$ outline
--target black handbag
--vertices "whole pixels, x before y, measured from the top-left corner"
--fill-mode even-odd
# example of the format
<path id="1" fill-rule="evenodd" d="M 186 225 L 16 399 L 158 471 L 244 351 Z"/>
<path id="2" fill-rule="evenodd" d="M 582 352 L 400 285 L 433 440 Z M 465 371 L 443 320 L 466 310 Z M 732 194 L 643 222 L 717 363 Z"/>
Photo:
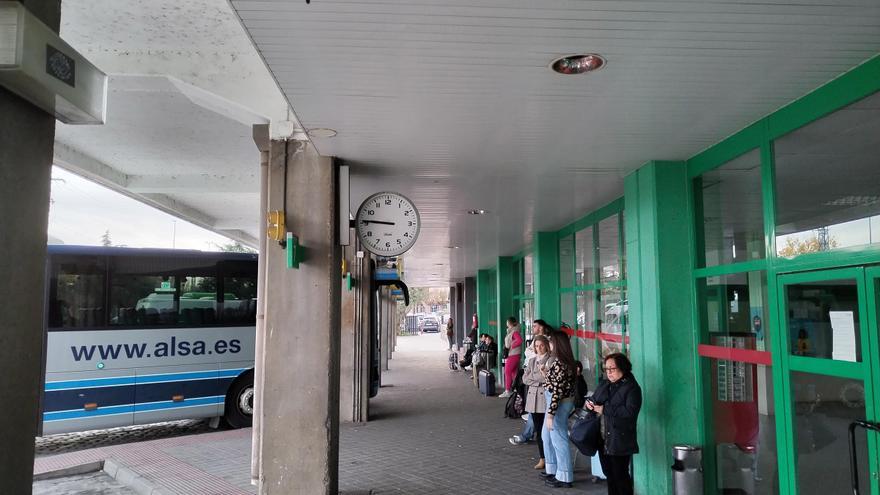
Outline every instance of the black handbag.
<path id="1" fill-rule="evenodd" d="M 570 440 L 578 449 L 583 454 L 587 456 L 592 456 L 596 454 L 601 444 L 601 421 L 598 415 L 590 410 L 585 417 L 574 422 L 570 432 Z"/>

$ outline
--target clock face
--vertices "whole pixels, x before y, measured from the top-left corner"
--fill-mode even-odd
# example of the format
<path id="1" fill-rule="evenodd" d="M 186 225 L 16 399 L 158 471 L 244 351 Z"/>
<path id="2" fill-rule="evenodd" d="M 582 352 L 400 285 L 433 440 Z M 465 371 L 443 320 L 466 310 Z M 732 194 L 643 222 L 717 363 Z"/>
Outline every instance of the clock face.
<path id="1" fill-rule="evenodd" d="M 400 194 L 391 192 L 381 192 L 371 196 L 364 201 L 357 212 L 356 221 L 356 230 L 360 241 L 364 248 L 373 253 L 380 256 L 396 256 L 404 253 L 416 242 L 420 229 L 420 219 L 418 211 L 410 200 Z"/>

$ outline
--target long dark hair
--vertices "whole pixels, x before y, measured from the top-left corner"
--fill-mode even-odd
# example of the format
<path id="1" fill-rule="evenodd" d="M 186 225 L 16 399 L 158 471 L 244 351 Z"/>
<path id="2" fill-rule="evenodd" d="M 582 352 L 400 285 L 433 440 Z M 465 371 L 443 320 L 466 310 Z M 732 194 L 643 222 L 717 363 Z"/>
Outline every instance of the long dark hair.
<path id="1" fill-rule="evenodd" d="M 569 336 L 565 332 L 557 330 L 553 330 L 548 337 L 552 347 L 551 356 L 558 361 L 569 368 L 570 370 L 574 371 L 576 366 L 576 362 L 574 358 Z"/>

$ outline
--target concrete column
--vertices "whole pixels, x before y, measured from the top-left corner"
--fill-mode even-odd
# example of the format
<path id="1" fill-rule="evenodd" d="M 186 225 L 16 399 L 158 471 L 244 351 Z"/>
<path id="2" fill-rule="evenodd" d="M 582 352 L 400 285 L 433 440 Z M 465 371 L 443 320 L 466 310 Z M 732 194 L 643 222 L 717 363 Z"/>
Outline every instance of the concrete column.
<path id="1" fill-rule="evenodd" d="M 387 288 L 383 287 L 378 290 L 378 301 L 377 305 L 378 313 L 378 321 L 380 348 L 380 361 L 382 371 L 387 371 L 390 358 L 391 346 L 390 340 L 388 335 L 387 314 L 388 310 L 386 296 Z"/>
<path id="2" fill-rule="evenodd" d="M 4 323 L 0 335 L 0 384 L 5 404 L 0 432 L 0 482 L 3 493 L 31 494 L 33 479 L 34 438 L 38 433 L 40 392 L 42 388 L 44 275 L 45 271 L 48 216 L 55 124 L 55 117 L 0 87 L 0 208 L 0 253 L 5 261 L 0 266 L 0 299 L 7 310 L 3 312 Z M 60 20 L 60 1 L 23 1 L 22 4 L 51 28 L 57 31 Z"/>
<path id="3" fill-rule="evenodd" d="M 273 210 L 286 210 L 286 229 L 296 234 L 305 253 L 297 269 L 288 268 L 286 253 L 275 241 L 270 242 L 264 260 L 267 269 L 265 354 L 263 359 L 264 389 L 261 416 L 262 433 L 260 493 L 265 495 L 312 494 L 335 494 L 338 490 L 340 323 L 340 271 L 341 259 L 337 223 L 337 166 L 332 158 L 319 156 L 309 143 L 272 141 L 270 152 L 269 177 L 269 207 Z"/>

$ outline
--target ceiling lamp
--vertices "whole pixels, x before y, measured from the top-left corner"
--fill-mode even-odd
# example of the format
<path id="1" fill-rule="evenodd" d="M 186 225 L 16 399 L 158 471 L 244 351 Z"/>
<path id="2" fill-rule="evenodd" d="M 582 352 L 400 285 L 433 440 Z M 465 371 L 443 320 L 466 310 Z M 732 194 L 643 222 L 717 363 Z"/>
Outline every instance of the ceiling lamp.
<path id="1" fill-rule="evenodd" d="M 472 209 L 467 211 L 467 213 L 471 215 L 483 215 L 487 213 L 487 211 L 482 209 Z"/>
<path id="2" fill-rule="evenodd" d="M 308 136 L 315 138 L 331 138 L 337 136 L 337 131 L 333 129 L 327 128 L 313 128 L 308 130 Z"/>
<path id="3" fill-rule="evenodd" d="M 607 64 L 604 58 L 596 54 L 579 54 L 564 56 L 551 61 L 550 68 L 557 73 L 568 75 L 581 74 L 598 70 L 604 67 Z"/>

